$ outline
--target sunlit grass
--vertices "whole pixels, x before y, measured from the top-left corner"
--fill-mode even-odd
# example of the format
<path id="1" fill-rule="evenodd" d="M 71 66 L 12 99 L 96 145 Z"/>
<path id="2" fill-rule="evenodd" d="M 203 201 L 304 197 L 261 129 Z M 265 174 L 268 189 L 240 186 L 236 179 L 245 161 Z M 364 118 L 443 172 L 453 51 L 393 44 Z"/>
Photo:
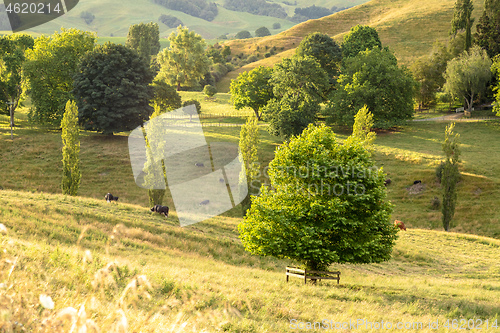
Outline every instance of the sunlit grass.
<path id="1" fill-rule="evenodd" d="M 303 284 L 299 278 L 285 282 L 284 266 L 290 262 L 268 258 L 260 258 L 246 253 L 237 237 L 236 225 L 240 219 L 219 217 L 183 229 L 142 207 L 126 204 L 109 204 L 91 199 L 23 192 L 0 191 L 0 218 L 7 225 L 8 235 L 0 235 L 0 260 L 4 263 L 0 283 L 4 283 L 14 261 L 18 257 L 7 284 L 7 289 L 0 288 L 0 302 L 9 296 L 12 301 L 3 314 L 30 329 L 38 326 L 41 320 L 54 317 L 61 309 L 71 306 L 78 310 L 84 304 L 88 318 L 104 330 L 110 330 L 116 323 L 121 308 L 127 319 L 130 332 L 167 332 L 177 323 L 172 332 L 266 332 L 289 332 L 291 319 L 302 321 L 320 321 L 326 318 L 335 321 L 345 321 L 363 318 L 370 321 L 415 322 L 452 318 L 498 319 L 500 309 L 497 301 L 500 296 L 500 268 L 498 264 L 500 241 L 486 237 L 410 229 L 400 234 L 390 262 L 370 265 L 332 265 L 342 272 L 340 285 L 330 282 L 322 282 L 315 286 Z M 143 274 L 151 282 L 151 288 L 139 289 L 124 297 L 128 284 Z M 50 295 L 55 304 L 54 310 L 41 309 L 38 298 L 40 294 Z M 96 279 L 105 279 L 98 271 L 105 269 L 109 262 L 116 268 L 108 268 L 112 279 L 97 285 Z M 185 329 L 180 331 L 180 325 L 185 323 Z M 86 251 L 90 250 L 91 262 Z"/>

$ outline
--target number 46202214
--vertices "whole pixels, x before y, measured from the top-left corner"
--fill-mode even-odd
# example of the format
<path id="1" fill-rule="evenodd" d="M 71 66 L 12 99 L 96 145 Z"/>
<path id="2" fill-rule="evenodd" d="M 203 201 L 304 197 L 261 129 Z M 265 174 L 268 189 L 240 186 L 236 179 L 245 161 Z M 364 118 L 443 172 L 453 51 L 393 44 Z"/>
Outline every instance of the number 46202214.
<path id="1" fill-rule="evenodd" d="M 490 321 L 489 320 L 473 319 L 468 320 L 464 319 L 452 319 L 454 320 L 447 319 L 443 325 L 443 327 L 450 329 L 467 329 L 471 330 L 473 329 L 477 330 L 494 328 L 496 329 L 500 328 L 498 324 L 498 320 Z"/>
<path id="2" fill-rule="evenodd" d="M 10 14 L 12 13 L 19 14 L 46 14 L 59 13 L 64 10 L 60 6 L 60 2 L 58 2 L 53 6 L 49 3 L 9 3 L 6 8 L 6 12 Z"/>

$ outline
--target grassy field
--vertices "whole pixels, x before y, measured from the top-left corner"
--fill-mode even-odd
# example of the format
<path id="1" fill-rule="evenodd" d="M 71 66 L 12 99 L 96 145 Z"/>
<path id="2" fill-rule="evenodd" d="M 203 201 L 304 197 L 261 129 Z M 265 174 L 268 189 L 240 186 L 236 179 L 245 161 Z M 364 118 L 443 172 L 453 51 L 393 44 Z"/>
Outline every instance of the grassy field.
<path id="1" fill-rule="evenodd" d="M 400 63 L 409 65 L 415 60 L 430 53 L 434 43 L 438 41 L 445 42 L 449 39 L 450 24 L 453 14 L 454 0 L 437 1 L 433 0 L 373 0 L 347 10 L 316 20 L 311 20 L 297 25 L 279 34 L 258 39 L 250 40 L 238 40 L 226 42 L 234 52 L 256 53 L 257 46 L 268 45 L 275 46 L 279 49 L 283 48 L 284 51 L 273 56 L 254 63 L 249 64 L 229 74 L 218 85 L 219 91 L 227 91 L 231 79 L 236 78 L 239 73 L 250 70 L 260 65 L 271 66 L 285 57 L 290 57 L 300 42 L 307 34 L 318 31 L 327 34 L 339 42 L 350 29 L 357 24 L 368 25 L 377 29 L 383 45 L 388 47 L 394 52 Z M 484 8 L 484 1 L 475 0 L 473 15 L 477 22 Z"/>
<path id="2" fill-rule="evenodd" d="M 299 278 L 285 282 L 284 267 L 288 261 L 252 256 L 246 253 L 238 239 L 236 228 L 239 218 L 219 217 L 182 229 L 172 220 L 153 214 L 143 207 L 124 203 L 108 204 L 102 200 L 42 193 L 5 190 L 0 192 L 0 217 L 7 229 L 7 235 L 0 235 L 0 302 L 3 306 L 0 327 L 7 332 L 10 325 L 33 332 L 45 322 L 44 332 L 67 332 L 71 324 L 71 316 L 57 316 L 62 309 L 72 307 L 77 311 L 84 304 L 85 315 L 104 331 L 110 331 L 125 319 L 130 332 L 289 332 L 295 323 L 330 321 L 335 322 L 360 321 L 356 331 L 370 332 L 367 322 L 406 323 L 424 332 L 431 332 L 427 323 L 439 321 L 440 329 L 432 332 L 448 332 L 443 326 L 448 319 L 473 319 L 475 326 L 482 320 L 491 323 L 500 318 L 500 267 L 498 263 L 500 241 L 486 237 L 411 229 L 401 233 L 390 262 L 380 264 L 360 265 L 333 265 L 342 272 L 340 286 L 332 282 L 321 282 L 317 285 L 304 285 Z M 55 304 L 53 310 L 42 309 L 38 299 L 41 294 L 50 295 Z M 482 331 L 494 333 L 497 329 L 487 328 L 483 322 Z M 57 330 L 58 319 L 63 322 Z"/>
<path id="3" fill-rule="evenodd" d="M 392 218 L 404 221 L 409 231 L 401 232 L 391 260 L 383 264 L 360 265 L 331 265 L 342 272 L 340 285 L 330 282 L 322 282 L 315 286 L 305 285 L 297 278 L 285 283 L 284 268 L 291 261 L 257 257 L 245 252 L 238 238 L 237 224 L 242 220 L 239 207 L 214 218 L 183 228 L 179 227 L 175 208 L 168 219 L 149 211 L 146 191 L 135 185 L 128 156 L 127 133 L 120 133 L 111 137 L 83 131 L 81 135 L 82 184 L 77 198 L 60 195 L 61 159 L 60 131 L 31 127 L 26 118 L 26 109 L 16 113 L 15 139 L 11 142 L 7 116 L 0 116 L 0 163 L 2 170 L 0 197 L 0 222 L 6 226 L 6 235 L 0 230 L 0 332 L 36 331 L 45 323 L 40 332 L 68 332 L 73 320 L 79 325 L 89 319 L 104 331 L 113 331 L 126 320 L 129 332 L 289 332 L 298 322 L 347 321 L 408 323 L 423 332 L 446 332 L 444 325 L 447 319 L 487 320 L 491 323 L 500 318 L 500 228 L 498 211 L 500 176 L 500 121 L 488 121 L 456 124 L 456 132 L 461 134 L 463 161 L 457 210 L 450 233 L 441 232 L 440 211 L 431 209 L 430 200 L 441 193 L 433 170 L 442 158 L 441 148 L 446 122 L 413 122 L 395 132 L 378 133 L 374 148 L 376 164 L 384 168 L 392 182 L 387 189 L 389 198 L 396 207 Z M 217 94 L 214 100 L 208 100 L 200 93 L 182 92 L 183 100 L 197 98 L 202 104 L 202 123 L 242 123 L 252 110 L 233 110 L 228 94 Z M 238 142 L 239 127 L 205 126 L 204 131 L 209 142 Z M 268 134 L 261 123 L 259 160 L 264 167 L 272 158 L 280 140 Z M 43 309 L 38 303 L 41 293 L 51 296 L 55 304 L 54 310 Z M 108 191 L 120 197 L 118 203 L 107 204 L 103 197 Z M 334 128 L 341 141 L 351 133 L 347 128 Z M 355 331 L 377 331 L 364 322 Z M 428 329 L 428 322 L 439 321 L 439 330 Z M 424 186 L 415 192 L 413 180 L 421 180 Z M 483 332 L 497 332 L 496 328 L 487 328 L 483 322 Z M 169 192 L 165 204 L 174 208 Z M 64 316 L 59 311 L 68 307 L 73 307 Z"/>

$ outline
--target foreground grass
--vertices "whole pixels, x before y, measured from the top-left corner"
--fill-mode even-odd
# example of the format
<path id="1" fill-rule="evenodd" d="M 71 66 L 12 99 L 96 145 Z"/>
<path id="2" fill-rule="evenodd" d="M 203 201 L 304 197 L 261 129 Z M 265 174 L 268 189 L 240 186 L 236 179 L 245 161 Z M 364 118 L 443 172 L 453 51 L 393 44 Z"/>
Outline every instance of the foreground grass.
<path id="1" fill-rule="evenodd" d="M 0 326 L 16 321 L 28 331 L 40 326 L 41 320 L 54 318 L 58 311 L 69 306 L 79 309 L 84 303 L 87 316 L 106 332 L 115 328 L 124 312 L 130 331 L 153 332 L 290 332 L 290 320 L 311 322 L 324 320 L 341 321 L 357 320 L 425 323 L 450 319 L 500 319 L 500 268 L 498 264 L 500 241 L 483 237 L 412 229 L 402 232 L 393 253 L 393 259 L 387 263 L 367 265 L 333 265 L 331 269 L 341 269 L 341 285 L 323 281 L 316 286 L 304 285 L 298 278 L 285 283 L 284 270 L 287 261 L 251 256 L 245 252 L 237 237 L 236 228 L 239 218 L 219 217 L 184 228 L 178 227 L 173 221 L 151 213 L 145 208 L 124 203 L 112 204 L 85 198 L 5 190 L 0 192 L 0 220 L 7 226 L 8 235 L 0 235 L 0 271 L 0 304 L 9 304 L 2 311 Z M 112 261 L 115 267 L 107 284 L 98 285 L 99 271 Z M 127 283 L 145 274 L 152 286 L 127 290 Z M 40 293 L 51 296 L 55 304 L 55 310 L 42 310 L 38 300 Z M 371 331 L 361 326 L 357 331 Z M 448 331 L 441 327 L 438 332 Z"/>

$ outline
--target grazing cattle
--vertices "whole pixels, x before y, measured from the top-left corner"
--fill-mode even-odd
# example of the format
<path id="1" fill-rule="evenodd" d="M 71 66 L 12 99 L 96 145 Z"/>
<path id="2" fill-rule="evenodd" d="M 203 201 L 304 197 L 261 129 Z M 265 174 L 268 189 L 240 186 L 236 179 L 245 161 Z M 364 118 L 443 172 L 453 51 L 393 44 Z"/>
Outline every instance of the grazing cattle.
<path id="1" fill-rule="evenodd" d="M 114 196 L 110 193 L 107 193 L 105 196 L 105 198 L 108 203 L 112 201 L 117 201 L 118 199 L 119 198 Z"/>
<path id="2" fill-rule="evenodd" d="M 387 186 L 390 184 L 391 184 L 391 179 L 387 179 L 384 181 L 384 185 Z"/>
<path id="3" fill-rule="evenodd" d="M 399 220 L 395 220 L 394 223 L 395 227 L 400 228 L 398 229 L 406 231 L 406 227 L 404 223 L 403 222 Z"/>
<path id="4" fill-rule="evenodd" d="M 169 213 L 169 208 L 166 206 L 158 205 L 156 205 L 150 209 L 152 212 L 156 212 L 163 215 L 167 218 Z"/>
<path id="5" fill-rule="evenodd" d="M 420 184 L 423 182 L 421 180 L 416 180 L 412 183 L 415 184 L 413 185 Z"/>

